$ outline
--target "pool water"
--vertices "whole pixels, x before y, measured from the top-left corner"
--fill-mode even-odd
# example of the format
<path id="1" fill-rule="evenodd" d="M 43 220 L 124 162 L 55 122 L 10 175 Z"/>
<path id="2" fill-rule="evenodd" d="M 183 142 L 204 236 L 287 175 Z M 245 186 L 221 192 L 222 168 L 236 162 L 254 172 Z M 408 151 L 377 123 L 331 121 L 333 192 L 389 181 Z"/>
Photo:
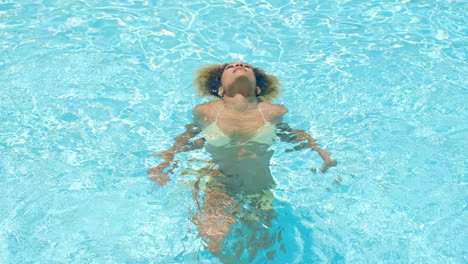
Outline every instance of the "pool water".
<path id="1" fill-rule="evenodd" d="M 163 189 L 147 179 L 146 170 L 158 164 L 159 158 L 149 156 L 171 147 L 174 137 L 184 131 L 184 124 L 191 122 L 191 108 L 209 99 L 197 98 L 191 84 L 194 70 L 204 64 L 244 61 L 262 68 L 281 79 L 284 87 L 283 96 L 276 101 L 290 109 L 285 120 L 294 128 L 307 130 L 339 163 L 326 173 L 313 173 L 310 168 L 320 168 L 321 160 L 314 152 L 284 152 L 287 143 L 275 143 L 271 169 L 278 185 L 274 191 L 277 214 L 272 229 L 284 235 L 273 247 L 284 245 L 285 250 L 277 250 L 272 261 L 261 251 L 252 263 L 467 263 L 467 158 L 467 2 L 454 0 L 421 1 L 417 0 L 378 1 L 345 0 L 307 1 L 140 1 L 136 0 L 90 1 L 41 0 L 21 1 L 2 0 L 0 4 L 0 257 L 3 263 L 221 263 L 205 249 L 190 218 L 190 210 L 196 210 L 190 190 L 175 178 Z M 209 159 L 206 152 L 200 150 L 177 155 L 182 164 L 176 174 L 191 164 L 182 162 L 194 158 Z"/>

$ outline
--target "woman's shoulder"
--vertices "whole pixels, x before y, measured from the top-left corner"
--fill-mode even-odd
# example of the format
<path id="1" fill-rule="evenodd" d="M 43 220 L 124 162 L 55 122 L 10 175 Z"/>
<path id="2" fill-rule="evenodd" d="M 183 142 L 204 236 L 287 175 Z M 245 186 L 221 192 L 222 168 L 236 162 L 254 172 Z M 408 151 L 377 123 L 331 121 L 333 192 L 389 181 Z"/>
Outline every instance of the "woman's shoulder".
<path id="1" fill-rule="evenodd" d="M 284 106 L 280 104 L 275 104 L 268 102 L 262 102 L 259 104 L 262 109 L 262 110 L 277 114 L 282 116 L 288 112 L 288 109 Z"/>
<path id="2" fill-rule="evenodd" d="M 196 123 L 203 126 L 208 124 L 212 122 L 215 117 L 215 113 L 217 113 L 222 105 L 222 100 L 214 100 L 216 101 L 212 101 L 195 106 L 192 112 L 193 112 L 194 118 Z"/>
<path id="3" fill-rule="evenodd" d="M 270 121 L 275 123 L 280 122 L 281 118 L 288 112 L 288 109 L 284 106 L 279 104 L 275 104 L 268 102 L 261 102 L 259 105 L 266 119 Z"/>
<path id="4" fill-rule="evenodd" d="M 219 108 L 222 104 L 222 100 L 214 100 L 216 101 L 211 101 L 195 106 L 193 110 L 194 113 L 199 113 L 207 115 L 208 114 L 213 112 L 213 109 L 215 109 Z"/>

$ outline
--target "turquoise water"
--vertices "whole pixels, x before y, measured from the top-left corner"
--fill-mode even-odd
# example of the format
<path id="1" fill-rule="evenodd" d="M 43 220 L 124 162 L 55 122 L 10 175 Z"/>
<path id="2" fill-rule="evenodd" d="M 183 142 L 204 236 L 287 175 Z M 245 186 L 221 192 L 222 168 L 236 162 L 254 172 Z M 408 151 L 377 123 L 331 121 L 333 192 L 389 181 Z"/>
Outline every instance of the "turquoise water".
<path id="1" fill-rule="evenodd" d="M 191 2 L 161 1 L 5 1 L 0 1 L 0 257 L 4 263 L 219 263 L 203 246 L 190 219 L 189 209 L 195 209 L 190 190 L 176 180 L 161 189 L 146 178 L 146 170 L 159 162 L 148 156 L 171 147 L 173 137 L 182 132 L 193 106 L 208 99 L 197 98 L 191 85 L 194 69 L 205 64 L 240 60 L 256 65 L 281 78 L 284 88 L 284 95 L 276 101 L 290 108 L 286 120 L 292 127 L 307 130 L 340 164 L 326 173 L 313 173 L 309 170 L 320 166 L 320 157 L 308 152 L 285 153 L 286 143 L 273 145 L 272 171 L 279 188 L 274 190 L 278 215 L 271 229 L 282 231 L 286 252 L 278 251 L 273 261 L 267 262 L 261 252 L 254 263 L 467 263 L 467 200 L 466 159 L 467 155 L 467 1 L 430 1 L 407 0 L 393 1 L 195 1 Z M 209 158 L 202 150 L 178 155 L 177 159 Z M 184 162 L 179 170 L 191 165 Z"/>

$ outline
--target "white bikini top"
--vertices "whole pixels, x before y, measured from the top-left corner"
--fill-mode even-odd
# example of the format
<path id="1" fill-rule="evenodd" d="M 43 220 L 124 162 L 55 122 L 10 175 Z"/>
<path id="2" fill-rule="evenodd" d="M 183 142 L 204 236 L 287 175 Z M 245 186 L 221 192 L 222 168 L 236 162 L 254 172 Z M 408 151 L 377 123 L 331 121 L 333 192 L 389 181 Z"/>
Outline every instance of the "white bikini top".
<path id="1" fill-rule="evenodd" d="M 220 114 L 224 107 L 224 103 L 223 105 L 217 114 L 215 121 L 205 127 L 201 133 L 207 141 L 208 144 L 216 147 L 220 147 L 230 145 L 236 145 L 235 143 L 233 144 L 231 138 L 229 137 L 221 130 L 217 124 L 218 118 Z M 258 128 L 257 133 L 246 142 L 240 144 L 247 144 L 253 142 L 260 144 L 271 145 L 274 141 L 275 136 L 276 138 L 275 126 L 271 123 L 266 120 L 260 108 L 257 108 L 261 115 L 264 122 L 264 125 Z"/>

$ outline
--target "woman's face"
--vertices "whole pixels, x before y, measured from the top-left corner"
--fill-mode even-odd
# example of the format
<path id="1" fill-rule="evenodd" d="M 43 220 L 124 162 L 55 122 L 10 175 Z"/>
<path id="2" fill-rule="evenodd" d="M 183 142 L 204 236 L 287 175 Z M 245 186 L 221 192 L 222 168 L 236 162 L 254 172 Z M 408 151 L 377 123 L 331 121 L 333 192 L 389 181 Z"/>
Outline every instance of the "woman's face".
<path id="1" fill-rule="evenodd" d="M 224 70 L 221 79 L 222 87 L 226 89 L 232 86 L 237 82 L 243 82 L 247 81 L 247 83 L 251 86 L 255 88 L 256 86 L 256 80 L 255 75 L 253 71 L 253 67 L 248 64 L 240 62 L 235 62 L 227 65 Z"/>

